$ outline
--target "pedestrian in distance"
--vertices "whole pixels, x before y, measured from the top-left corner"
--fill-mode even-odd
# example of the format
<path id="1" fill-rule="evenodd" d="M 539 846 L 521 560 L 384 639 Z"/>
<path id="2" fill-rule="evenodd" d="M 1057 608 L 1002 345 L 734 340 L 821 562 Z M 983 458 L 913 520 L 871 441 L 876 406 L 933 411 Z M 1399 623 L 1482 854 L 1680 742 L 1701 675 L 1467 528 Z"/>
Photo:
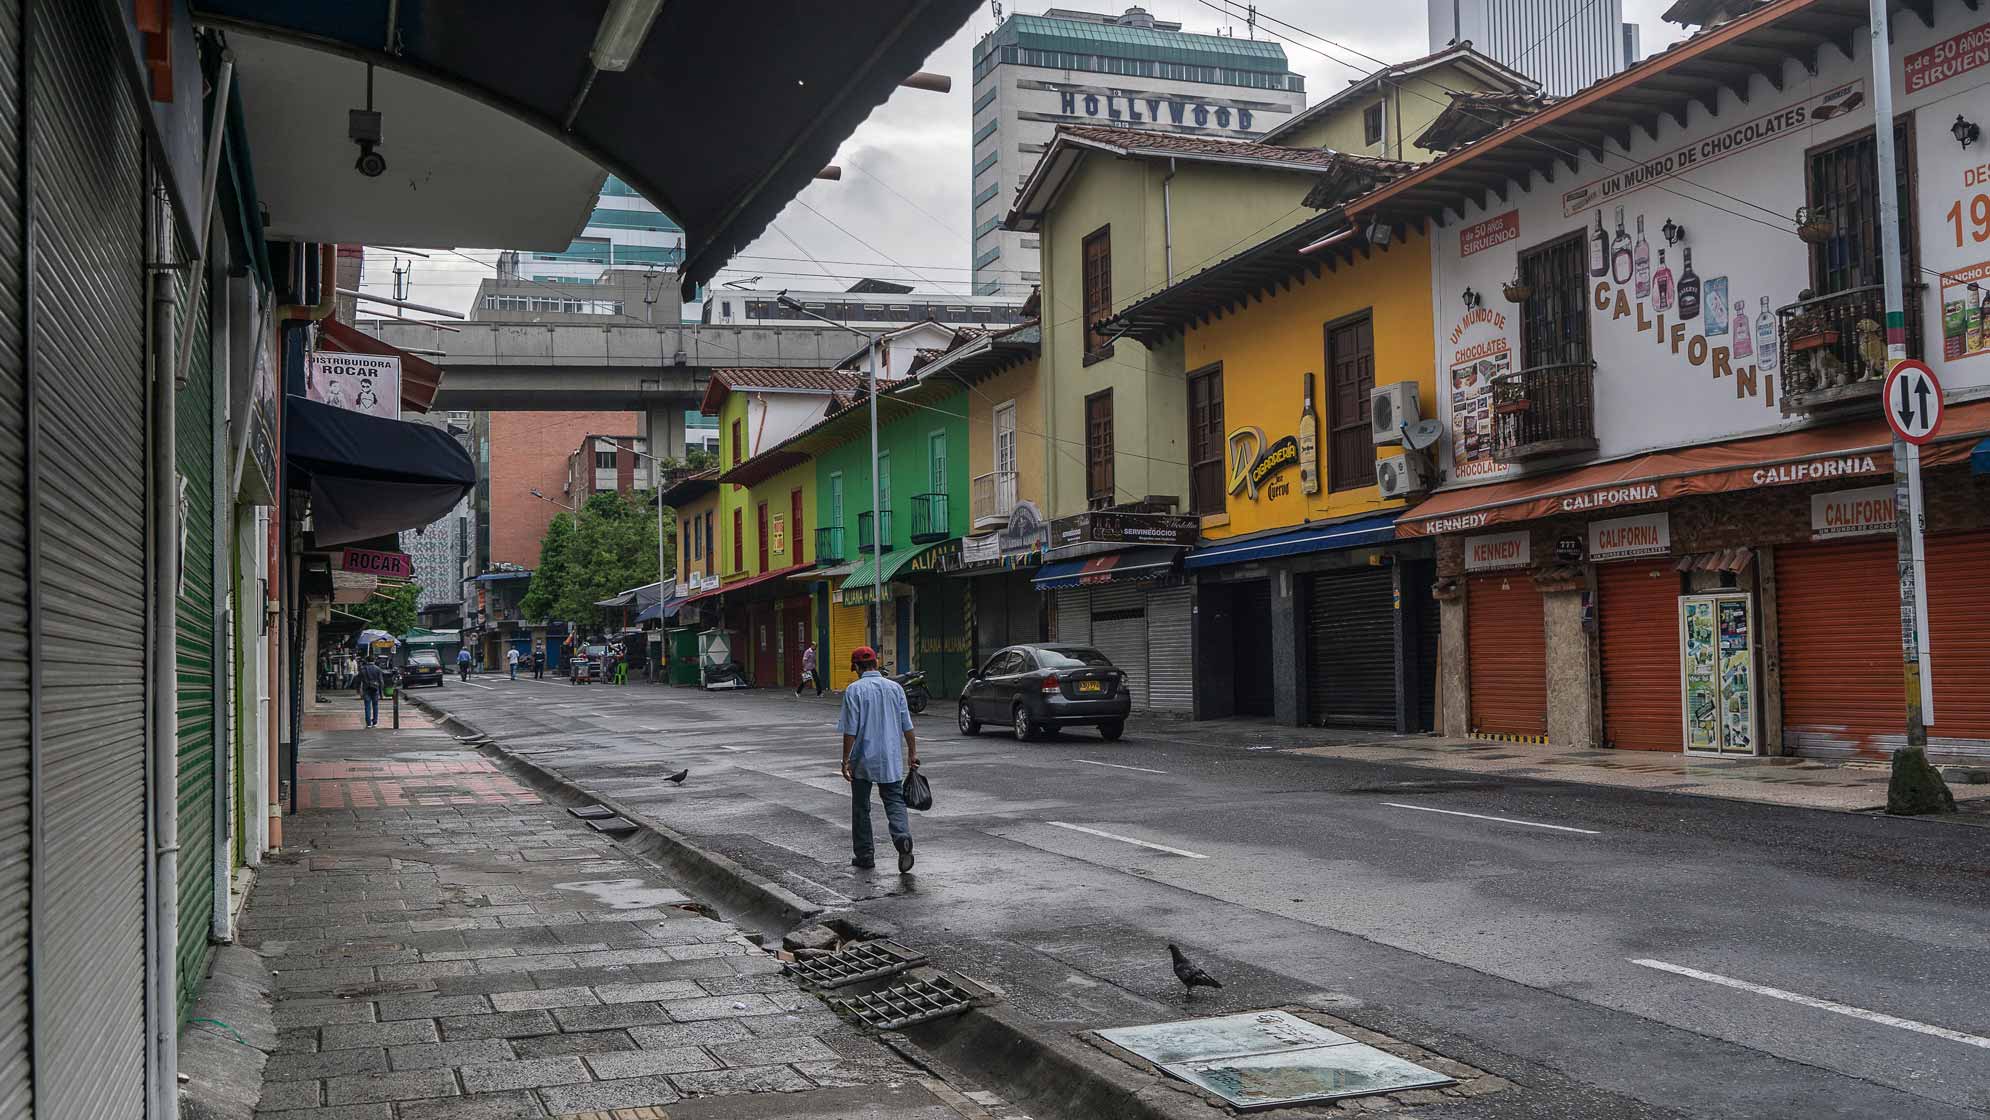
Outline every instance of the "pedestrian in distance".
<path id="1" fill-rule="evenodd" d="M 867 645 L 852 652 L 852 669 L 859 677 L 844 692 L 838 726 L 842 737 L 842 775 L 852 788 L 852 866 L 865 870 L 875 866 L 870 813 L 870 792 L 875 785 L 884 804 L 888 830 L 898 854 L 898 871 L 908 873 L 915 863 L 903 783 L 910 771 L 919 765 L 913 723 L 903 687 L 878 672 L 877 653 Z"/>
<path id="2" fill-rule="evenodd" d="M 613 683 L 618 686 L 627 684 L 628 656 L 625 652 L 618 652 L 613 655 L 614 659 L 614 676 Z"/>
<path id="3" fill-rule="evenodd" d="M 459 681 L 466 682 L 471 669 L 472 656 L 467 648 L 460 649 L 457 658 L 457 666 L 459 673 Z"/>
<path id="4" fill-rule="evenodd" d="M 378 723 L 380 699 L 387 683 L 386 673 L 375 660 L 369 659 L 361 663 L 355 677 L 355 687 L 362 697 L 364 724 L 367 728 L 374 727 Z"/>
<path id="5" fill-rule="evenodd" d="M 545 668 L 546 654 L 543 645 L 535 647 L 532 658 L 532 664 L 533 680 L 543 680 Z"/>
<path id="6" fill-rule="evenodd" d="M 810 641 L 805 644 L 801 657 L 801 679 L 795 691 L 796 696 L 800 696 L 804 689 L 812 685 L 817 696 L 822 696 L 824 689 L 818 669 L 818 654 L 814 643 Z"/>
<path id="7" fill-rule="evenodd" d="M 521 656 L 519 650 L 515 647 L 507 649 L 506 656 L 510 679 L 514 681 L 517 679 L 517 671 Z"/>

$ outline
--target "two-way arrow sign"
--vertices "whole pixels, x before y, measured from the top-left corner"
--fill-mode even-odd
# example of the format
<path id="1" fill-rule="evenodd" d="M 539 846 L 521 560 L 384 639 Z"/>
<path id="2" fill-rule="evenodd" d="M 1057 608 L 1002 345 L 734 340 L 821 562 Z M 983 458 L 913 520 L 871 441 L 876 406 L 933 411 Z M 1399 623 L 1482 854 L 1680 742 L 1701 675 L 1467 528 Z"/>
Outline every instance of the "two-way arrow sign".
<path id="1" fill-rule="evenodd" d="M 1881 395 L 1883 413 L 1892 431 L 1906 442 L 1921 445 L 1933 438 L 1939 429 L 1943 411 L 1942 391 L 1933 371 L 1924 363 L 1910 359 L 1896 362 L 1889 371 Z"/>

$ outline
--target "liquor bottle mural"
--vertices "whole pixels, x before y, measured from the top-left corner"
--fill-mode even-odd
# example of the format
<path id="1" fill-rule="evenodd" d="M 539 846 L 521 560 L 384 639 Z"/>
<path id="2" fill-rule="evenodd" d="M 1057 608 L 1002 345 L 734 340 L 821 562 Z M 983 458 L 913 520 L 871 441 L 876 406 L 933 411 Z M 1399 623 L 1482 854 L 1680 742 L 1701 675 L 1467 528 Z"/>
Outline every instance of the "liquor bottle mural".
<path id="1" fill-rule="evenodd" d="M 1759 368 L 1765 371 L 1773 371 L 1777 368 L 1778 356 L 1778 320 L 1769 308 L 1769 299 L 1763 298 L 1761 310 L 1755 321 L 1756 361 Z"/>
<path id="2" fill-rule="evenodd" d="M 1595 213 L 1595 224 L 1589 240 L 1589 269 L 1591 277 L 1603 277 L 1609 272 L 1609 240 L 1604 229 L 1602 212 L 1600 208 Z"/>
<path id="3" fill-rule="evenodd" d="M 1728 277 L 1704 278 L 1701 283 L 1701 306 L 1704 318 L 1704 334 L 1709 337 L 1725 336 L 1732 325 L 1730 318 L 1731 310 L 1728 300 Z"/>
<path id="4" fill-rule="evenodd" d="M 1677 288 L 1677 301 L 1679 318 L 1683 320 L 1691 320 L 1699 317 L 1701 309 L 1701 281 L 1693 270 L 1691 249 L 1688 247 L 1683 250 L 1683 270 L 1679 278 Z"/>
<path id="5" fill-rule="evenodd" d="M 1645 217 L 1641 213 L 1636 219 L 1637 235 L 1633 251 L 1634 292 L 1638 298 L 1647 298 L 1651 293 L 1652 277 L 1651 250 L 1645 235 Z"/>
<path id="6" fill-rule="evenodd" d="M 1666 250 L 1660 249 L 1658 253 L 1658 266 L 1653 278 L 1653 292 L 1654 310 L 1662 312 L 1670 310 L 1674 301 L 1674 279 L 1672 271 L 1665 261 Z"/>
<path id="7" fill-rule="evenodd" d="M 1634 273 L 1632 243 L 1626 231 L 1624 221 L 1624 207 L 1619 205 L 1616 209 L 1616 228 L 1615 235 L 1611 243 L 1611 256 L 1610 263 L 1612 280 L 1619 285 L 1630 284 Z"/>
<path id="8" fill-rule="evenodd" d="M 1750 357 L 1752 353 L 1752 345 L 1753 325 L 1746 311 L 1747 300 L 1738 298 L 1734 303 L 1734 313 L 1732 325 L 1733 339 L 1731 345 L 1734 358 Z"/>
<path id="9" fill-rule="evenodd" d="M 1304 394 L 1298 432 L 1300 478 L 1302 493 L 1308 495 L 1317 494 L 1320 488 L 1317 455 L 1317 434 L 1318 424 L 1315 410 L 1314 389 L 1314 375 L 1311 371 L 1304 373 Z"/>

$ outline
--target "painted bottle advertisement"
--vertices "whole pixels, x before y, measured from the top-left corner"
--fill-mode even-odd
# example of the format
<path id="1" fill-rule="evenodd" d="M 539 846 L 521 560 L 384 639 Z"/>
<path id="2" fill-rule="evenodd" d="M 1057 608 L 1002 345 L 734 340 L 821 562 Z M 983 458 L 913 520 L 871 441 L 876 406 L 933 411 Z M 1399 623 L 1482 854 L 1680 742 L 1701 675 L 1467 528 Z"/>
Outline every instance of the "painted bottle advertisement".
<path id="1" fill-rule="evenodd" d="M 1731 324 L 1728 297 L 1728 277 L 1716 277 L 1702 281 L 1701 289 L 1701 305 L 1705 315 L 1704 333 L 1709 337 L 1726 336 Z"/>
<path id="2" fill-rule="evenodd" d="M 1645 234 L 1645 218 L 1641 213 L 1636 220 L 1637 235 L 1633 251 L 1634 291 L 1638 298 L 1647 298 L 1651 295 L 1652 275 L 1651 250 Z"/>
<path id="3" fill-rule="evenodd" d="M 1304 395 L 1298 430 L 1299 462 L 1302 493 L 1309 495 L 1319 493 L 1319 484 L 1317 454 L 1317 423 L 1314 395 L 1314 374 L 1310 371 L 1304 374 Z"/>
<path id="4" fill-rule="evenodd" d="M 1611 275 L 1614 282 L 1619 285 L 1630 284 L 1634 272 L 1632 243 L 1626 231 L 1624 220 L 1624 207 L 1619 205 L 1616 209 L 1616 230 L 1611 245 Z"/>
<path id="5" fill-rule="evenodd" d="M 1677 302 L 1679 318 L 1683 320 L 1691 320 L 1699 317 L 1701 309 L 1701 280 L 1693 271 L 1691 248 L 1683 249 L 1683 268 L 1677 284 Z"/>
<path id="6" fill-rule="evenodd" d="M 1604 229 L 1602 210 L 1598 209 L 1595 214 L 1595 223 L 1589 239 L 1589 269 L 1591 277 L 1602 277 L 1608 273 L 1609 241 Z"/>
<path id="7" fill-rule="evenodd" d="M 1674 300 L 1674 280 L 1672 271 L 1666 263 L 1666 250 L 1661 248 L 1658 252 L 1658 266 L 1653 278 L 1653 293 L 1654 309 L 1661 312 L 1671 310 Z"/>
<path id="8" fill-rule="evenodd" d="M 1982 347 L 1982 335 L 1981 331 L 1982 317 L 1981 306 L 1982 296 L 1978 291 L 1974 296 L 1974 305 L 1966 318 L 1965 342 L 1966 352 L 1974 352 Z"/>
<path id="9" fill-rule="evenodd" d="M 1739 358 L 1752 356 L 1753 351 L 1752 339 L 1753 333 L 1753 325 L 1746 311 L 1747 303 L 1746 299 L 1737 299 L 1734 303 L 1734 311 L 1732 329 L 1733 338 L 1731 346 L 1733 356 Z"/>
<path id="10" fill-rule="evenodd" d="M 1777 368 L 1779 345 L 1779 322 L 1769 307 L 1769 300 L 1765 297 L 1762 301 L 1762 309 L 1755 320 L 1755 355 L 1758 367 L 1766 371 L 1773 371 Z"/>

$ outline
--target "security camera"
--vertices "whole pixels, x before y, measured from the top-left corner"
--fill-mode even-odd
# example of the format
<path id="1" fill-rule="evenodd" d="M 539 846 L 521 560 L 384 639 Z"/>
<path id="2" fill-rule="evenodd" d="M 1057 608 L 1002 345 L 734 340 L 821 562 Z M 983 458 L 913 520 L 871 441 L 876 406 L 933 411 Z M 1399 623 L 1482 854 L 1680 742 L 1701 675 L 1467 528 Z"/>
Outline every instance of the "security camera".
<path id="1" fill-rule="evenodd" d="M 354 166 L 362 174 L 368 177 L 378 177 L 386 171 L 386 160 L 377 150 L 382 138 L 382 124 L 380 112 L 370 109 L 349 109 L 349 138 L 359 146 L 360 154 Z"/>
<path id="2" fill-rule="evenodd" d="M 387 166 L 385 158 L 369 144 L 361 144 L 361 153 L 354 166 L 362 174 L 370 178 L 376 178 L 384 174 Z"/>

